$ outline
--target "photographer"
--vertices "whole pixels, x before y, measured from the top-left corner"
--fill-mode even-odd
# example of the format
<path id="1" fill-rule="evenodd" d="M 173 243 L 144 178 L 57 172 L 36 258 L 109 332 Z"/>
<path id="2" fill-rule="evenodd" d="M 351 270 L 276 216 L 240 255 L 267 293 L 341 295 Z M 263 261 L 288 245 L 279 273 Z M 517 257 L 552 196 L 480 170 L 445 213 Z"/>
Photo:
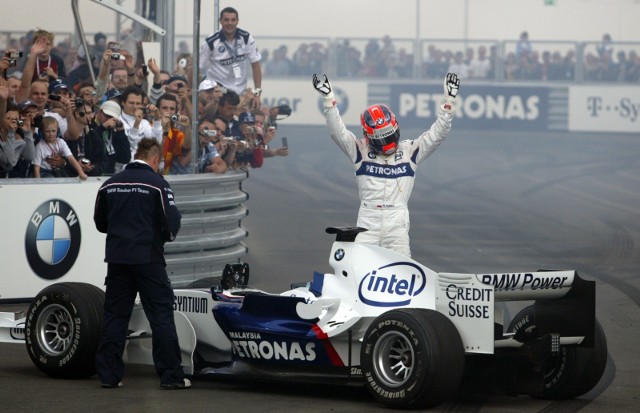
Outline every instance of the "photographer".
<path id="1" fill-rule="evenodd" d="M 9 92 L 5 84 L 4 78 L 0 82 L 0 178 L 26 177 L 29 169 L 29 164 L 34 158 L 35 150 L 31 128 L 31 117 L 21 117 L 19 110 L 16 106 L 8 102 Z"/>
<path id="2" fill-rule="evenodd" d="M 273 139 L 277 132 L 277 128 L 274 126 L 269 126 L 266 130 L 264 129 L 266 116 L 263 112 L 256 110 L 251 113 L 255 115 L 255 127 L 257 132 L 259 144 L 262 146 L 263 157 L 266 158 L 278 156 L 288 156 L 288 147 L 284 145 L 277 149 L 273 149 L 269 148 L 269 144 Z"/>
<path id="3" fill-rule="evenodd" d="M 172 75 L 165 83 L 165 92 L 174 95 L 177 99 L 178 104 L 177 113 L 189 117 L 189 121 L 191 121 L 191 112 L 192 108 L 191 99 L 191 90 L 185 77 L 177 75 Z"/>
<path id="4" fill-rule="evenodd" d="M 164 163 L 161 169 L 164 175 L 170 175 L 187 174 L 191 173 L 190 164 L 192 156 L 191 145 L 191 139 L 186 139 L 183 130 L 190 130 L 190 125 L 189 118 L 183 115 L 177 114 L 177 107 L 178 103 L 176 97 L 168 92 L 159 97 L 157 101 L 157 105 L 161 115 L 161 120 L 163 135 L 163 157 Z"/>
<path id="5" fill-rule="evenodd" d="M 160 144 L 162 141 L 162 127 L 161 122 L 155 122 L 155 120 L 160 119 L 160 113 L 156 106 L 150 105 L 143 107 L 142 105 L 144 93 L 141 89 L 135 86 L 130 86 L 122 92 L 121 100 L 123 103 L 123 110 L 119 120 L 123 123 L 125 133 L 130 143 L 131 158 L 133 158 L 139 141 L 144 137 L 155 138 Z"/>
<path id="6" fill-rule="evenodd" d="M 199 137 L 198 160 L 198 173 L 217 173 L 221 174 L 226 172 L 228 168 L 227 164 L 223 159 L 218 150 L 223 142 L 223 136 L 218 131 L 213 120 L 203 119 L 200 123 L 198 131 Z"/>
<path id="7" fill-rule="evenodd" d="M 135 69 L 132 56 L 127 50 L 121 49 L 119 44 L 111 42 L 110 47 L 103 53 L 98 76 L 96 83 L 97 92 L 98 96 L 103 96 L 109 89 L 114 88 L 122 92 L 129 86 L 133 85 L 135 73 Z M 110 79 L 111 85 L 108 84 Z"/>
<path id="8" fill-rule="evenodd" d="M 101 174 L 106 175 L 110 175 L 116 173 L 116 165 L 121 165 L 128 164 L 131 159 L 131 155 L 129 142 L 119 119 L 121 115 L 121 108 L 119 104 L 114 101 L 106 101 L 101 106 L 90 125 L 89 134 L 91 134 L 91 142 L 101 141 L 106 155 L 106 165 Z M 94 165 L 99 166 L 96 162 Z"/>
<path id="9" fill-rule="evenodd" d="M 94 121 L 95 116 L 92 105 L 90 103 L 78 98 L 76 102 L 74 114 L 76 121 L 81 128 L 82 132 L 80 136 L 77 140 L 67 142 L 71 152 L 78 161 L 83 171 L 89 176 L 102 176 L 108 168 L 108 159 L 105 145 L 99 133 L 92 133 L 92 127 L 98 126 Z M 75 176 L 75 171 L 67 165 L 67 173 L 71 176 Z"/>
<path id="10" fill-rule="evenodd" d="M 259 143 L 259 138 L 258 131 L 255 126 L 255 116 L 250 112 L 244 112 L 239 115 L 238 120 L 240 131 L 239 141 L 237 142 L 236 159 L 234 163 L 234 169 L 246 168 L 248 166 L 255 168 L 260 168 L 263 164 L 263 156 L 262 147 Z"/>

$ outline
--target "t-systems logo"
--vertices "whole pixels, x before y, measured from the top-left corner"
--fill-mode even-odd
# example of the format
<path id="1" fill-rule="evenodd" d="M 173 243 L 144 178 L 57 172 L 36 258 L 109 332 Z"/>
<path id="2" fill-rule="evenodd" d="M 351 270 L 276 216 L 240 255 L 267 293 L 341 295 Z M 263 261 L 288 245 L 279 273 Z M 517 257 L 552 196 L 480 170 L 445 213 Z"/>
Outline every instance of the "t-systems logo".
<path id="1" fill-rule="evenodd" d="M 370 272 L 363 277 L 359 286 L 359 297 L 362 302 L 368 305 L 380 307 L 388 307 L 405 306 L 411 303 L 411 298 L 423 291 L 426 285 L 426 278 L 425 274 L 421 268 L 415 264 L 408 262 L 398 262 L 386 265 Z"/>

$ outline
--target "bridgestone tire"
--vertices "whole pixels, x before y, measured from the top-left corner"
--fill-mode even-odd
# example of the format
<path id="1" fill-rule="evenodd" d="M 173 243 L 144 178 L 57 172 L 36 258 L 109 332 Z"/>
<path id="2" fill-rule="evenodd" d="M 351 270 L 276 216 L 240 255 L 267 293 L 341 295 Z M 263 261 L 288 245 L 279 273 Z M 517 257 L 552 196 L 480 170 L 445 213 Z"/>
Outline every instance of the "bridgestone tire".
<path id="1" fill-rule="evenodd" d="M 461 338 L 453 323 L 445 316 L 435 311 L 423 309 L 397 309 L 378 316 L 366 331 L 361 349 L 361 367 L 366 386 L 375 399 L 389 407 L 414 409 L 434 406 L 452 397 L 460 384 L 464 368 L 464 350 Z"/>
<path id="2" fill-rule="evenodd" d="M 29 307 L 26 319 L 25 334 L 27 350 L 32 361 L 41 371 L 52 377 L 71 379 L 91 377 L 95 372 L 95 354 L 99 344 L 102 327 L 104 296 L 103 291 L 92 285 L 81 283 L 58 283 L 43 289 L 35 298 Z"/>
<path id="3" fill-rule="evenodd" d="M 595 326 L 594 348 L 590 348 L 577 345 L 562 345 L 559 354 L 548 359 L 542 367 L 544 376 L 544 389 L 540 392 L 529 394 L 530 396 L 545 399 L 555 400 L 568 399 L 578 397 L 586 393 L 596 386 L 603 374 L 607 360 L 607 344 L 605 334 L 600 324 L 596 319 Z M 526 329 L 535 328 L 535 321 L 534 306 L 529 306 L 520 311 L 511 322 L 508 331 L 514 332 L 518 329 Z"/>

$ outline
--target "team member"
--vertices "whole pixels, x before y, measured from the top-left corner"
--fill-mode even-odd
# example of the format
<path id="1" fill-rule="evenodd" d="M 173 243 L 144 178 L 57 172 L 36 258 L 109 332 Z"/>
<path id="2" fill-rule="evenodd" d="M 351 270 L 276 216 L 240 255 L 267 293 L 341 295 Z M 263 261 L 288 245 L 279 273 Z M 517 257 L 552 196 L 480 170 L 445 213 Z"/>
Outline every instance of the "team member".
<path id="1" fill-rule="evenodd" d="M 351 160 L 354 166 L 361 204 L 358 216 L 357 225 L 369 230 L 358 235 L 356 242 L 377 245 L 397 251 L 410 257 L 409 234 L 409 215 L 407 204 L 412 191 L 416 169 L 421 162 L 434 151 L 445 138 L 450 130 L 454 110 L 454 106 L 460 83 L 456 74 L 448 73 L 444 81 L 444 97 L 441 102 L 437 118 L 433 125 L 417 139 L 399 141 L 400 134 L 398 123 L 394 114 L 386 105 L 372 105 L 363 112 L 361 116 L 364 138 L 359 140 L 352 132 L 347 130 L 339 114 L 334 94 L 326 74 L 322 80 L 313 74 L 313 86 L 323 97 L 323 107 L 330 136 Z"/>
<path id="2" fill-rule="evenodd" d="M 162 152 L 161 144 L 152 138 L 142 138 L 138 145 L 134 161 L 126 166 L 124 170 L 106 181 L 98 192 L 95 205 L 94 218 L 96 229 L 107 234 L 105 261 L 109 264 L 105 281 L 106 288 L 102 339 L 96 355 L 96 367 L 98 376 L 105 388 L 121 387 L 124 373 L 123 353 L 125 346 L 128 326 L 137 292 L 139 293 L 143 308 L 151 326 L 154 364 L 163 389 L 182 389 L 192 386 L 181 368 L 181 354 L 173 314 L 173 292 L 165 268 L 164 243 L 175 239 L 180 227 L 181 215 L 176 206 L 170 186 L 158 173 Z"/>
<path id="3" fill-rule="evenodd" d="M 249 68 L 251 69 L 256 93 L 259 97 L 261 90 L 262 73 L 260 61 L 261 55 L 257 49 L 253 36 L 247 31 L 237 28 L 239 20 L 237 10 L 231 7 L 225 7 L 220 14 L 220 20 L 221 30 L 206 38 L 200 46 L 200 55 L 199 59 L 201 72 L 205 73 L 206 78 L 221 84 L 234 91 L 239 95 L 243 93 L 247 86 Z"/>

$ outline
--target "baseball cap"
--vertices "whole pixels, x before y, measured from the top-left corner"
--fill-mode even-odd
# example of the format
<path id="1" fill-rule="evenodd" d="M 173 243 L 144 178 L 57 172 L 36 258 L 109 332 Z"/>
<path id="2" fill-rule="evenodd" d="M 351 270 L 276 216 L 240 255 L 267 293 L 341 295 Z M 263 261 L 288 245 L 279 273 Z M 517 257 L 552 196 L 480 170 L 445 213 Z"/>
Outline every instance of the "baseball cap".
<path id="1" fill-rule="evenodd" d="M 175 81 L 181 81 L 187 84 L 187 79 L 183 76 L 178 75 L 174 75 L 164 82 L 165 85 L 167 85 Z"/>
<path id="2" fill-rule="evenodd" d="M 198 88 L 199 91 L 209 90 L 214 88 L 217 86 L 217 82 L 214 81 L 209 79 L 204 79 L 200 84 Z"/>
<path id="3" fill-rule="evenodd" d="M 120 105 L 116 102 L 109 100 L 105 102 L 100 106 L 100 110 L 104 113 L 109 116 L 111 116 L 114 118 L 119 118 L 121 114 L 121 109 Z"/>
<path id="4" fill-rule="evenodd" d="M 26 100 L 18 104 L 18 107 L 20 111 L 22 111 L 31 106 L 37 107 L 37 105 L 34 101 L 30 100 Z"/>
<path id="5" fill-rule="evenodd" d="M 68 91 L 68 86 L 63 80 L 59 79 L 55 79 L 49 83 L 49 93 L 52 93 L 61 89 L 67 89 Z"/>
<path id="6" fill-rule="evenodd" d="M 238 122 L 241 125 L 247 123 L 251 123 L 251 124 L 255 123 L 255 115 L 254 115 L 250 112 L 243 112 L 239 115 Z"/>
<path id="7" fill-rule="evenodd" d="M 109 100 L 120 97 L 122 94 L 119 90 L 114 88 L 115 89 L 108 90 L 105 95 L 107 100 Z"/>

